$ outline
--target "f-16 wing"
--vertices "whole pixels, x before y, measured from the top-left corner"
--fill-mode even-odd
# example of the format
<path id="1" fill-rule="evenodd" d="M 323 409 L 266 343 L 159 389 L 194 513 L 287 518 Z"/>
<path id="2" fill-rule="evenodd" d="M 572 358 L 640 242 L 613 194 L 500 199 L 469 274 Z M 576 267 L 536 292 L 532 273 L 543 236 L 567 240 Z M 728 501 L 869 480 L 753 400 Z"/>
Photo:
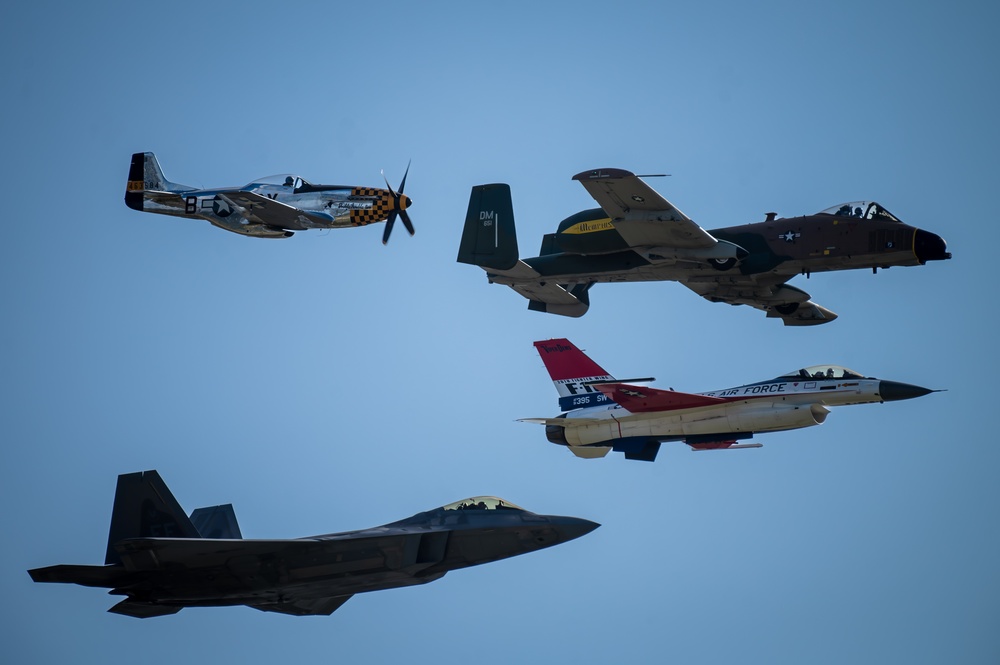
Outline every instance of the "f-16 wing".
<path id="1" fill-rule="evenodd" d="M 714 247 L 718 241 L 634 174 L 626 170 L 609 168 L 587 171 L 574 176 L 610 217 L 616 230 L 631 247 L 650 246 L 675 247 L 689 249 Z"/>
<path id="2" fill-rule="evenodd" d="M 733 271 L 729 273 L 709 276 L 695 276 L 681 281 L 685 286 L 712 302 L 748 305 L 766 312 L 768 317 L 782 319 L 785 326 L 803 326 L 827 323 L 836 319 L 837 314 L 811 301 L 808 292 L 765 275 L 743 275 Z"/>
<path id="3" fill-rule="evenodd" d="M 255 193 L 242 190 L 231 190 L 218 193 L 218 197 L 237 209 L 235 210 L 249 221 L 285 229 L 303 230 L 310 228 L 309 223 L 318 224 L 328 224 L 333 221 L 333 217 L 324 213 L 315 211 L 305 211 Z"/>
<path id="4" fill-rule="evenodd" d="M 725 399 L 681 392 L 661 390 L 652 388 L 621 383 L 602 383 L 593 385 L 610 399 L 631 413 L 640 413 L 684 409 L 708 406 L 724 403 Z"/>

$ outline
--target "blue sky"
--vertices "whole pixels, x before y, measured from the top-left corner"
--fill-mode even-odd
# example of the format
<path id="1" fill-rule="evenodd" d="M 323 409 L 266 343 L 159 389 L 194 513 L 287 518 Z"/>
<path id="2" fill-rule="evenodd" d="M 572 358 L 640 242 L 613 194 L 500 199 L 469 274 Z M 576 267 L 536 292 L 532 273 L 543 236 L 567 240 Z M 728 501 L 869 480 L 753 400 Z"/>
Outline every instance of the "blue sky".
<path id="1" fill-rule="evenodd" d="M 1 166 L 7 230 L 0 251 L 3 292 L 0 497 L 6 505 L 0 579 L 9 610 L 0 635 L 12 663 L 91 662 L 116 653 L 141 654 L 144 662 L 334 660 L 345 662 L 673 661 L 697 663 L 996 662 L 1000 547 L 992 391 L 998 367 L 993 263 L 1000 238 L 995 221 L 997 9 L 986 3 L 504 3 L 250 4 L 20 4 L 6 11 L 0 30 L 5 98 Z M 676 284 L 597 285 L 589 314 L 576 320 L 528 312 L 523 299 L 455 259 L 471 185 L 507 181 L 512 189 L 522 255 L 531 256 L 560 219 L 595 204 L 571 175 L 596 166 L 673 175 L 650 184 L 706 229 L 814 212 L 843 201 L 874 198 L 906 222 L 944 235 L 955 259 L 922 267 L 821 275 L 792 281 L 841 318 L 819 328 L 787 329 L 756 310 L 709 304 Z M 195 609 L 144 622 L 104 612 L 116 600 L 93 588 L 32 584 L 24 570 L 49 564 L 102 562 L 116 474 L 157 468 L 184 508 L 233 502 L 245 537 L 291 537 L 374 526 L 471 495 L 496 494 L 536 512 L 574 515 L 603 523 L 593 534 L 557 548 L 452 574 L 427 586 L 359 595 L 329 618 L 293 618 L 241 608 Z M 658 377 L 660 387 L 705 391 L 768 378 L 801 366 L 835 362 L 873 376 L 949 390 L 908 402 L 835 409 L 822 427 L 758 437 L 763 449 L 692 455 L 682 444 L 665 445 L 656 463 L 577 459 L 516 418 L 556 415 L 556 395 L 531 342 L 567 336 L 615 375 Z M 136 213 L 122 203 L 130 153 L 155 151 L 168 179 L 196 186 L 239 185 L 272 173 L 295 172 L 314 182 L 379 186 L 382 168 L 395 187 L 412 158 L 407 187 L 417 234 L 380 245 L 382 227 L 303 233 L 280 243 L 241 237 L 200 222 Z"/>

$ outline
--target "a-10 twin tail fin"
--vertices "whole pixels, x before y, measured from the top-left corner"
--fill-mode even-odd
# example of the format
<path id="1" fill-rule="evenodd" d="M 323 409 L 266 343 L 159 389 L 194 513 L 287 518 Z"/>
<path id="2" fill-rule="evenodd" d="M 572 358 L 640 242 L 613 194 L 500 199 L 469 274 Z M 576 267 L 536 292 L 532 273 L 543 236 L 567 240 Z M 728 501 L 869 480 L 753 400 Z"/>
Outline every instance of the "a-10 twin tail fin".
<path id="1" fill-rule="evenodd" d="M 519 257 L 510 187 L 502 183 L 473 186 L 457 260 L 484 269 L 490 282 L 505 284 L 529 300 L 528 306 L 530 310 L 576 317 L 582 316 L 589 308 L 589 282 L 578 284 L 560 284 L 544 279 L 538 271 Z"/>

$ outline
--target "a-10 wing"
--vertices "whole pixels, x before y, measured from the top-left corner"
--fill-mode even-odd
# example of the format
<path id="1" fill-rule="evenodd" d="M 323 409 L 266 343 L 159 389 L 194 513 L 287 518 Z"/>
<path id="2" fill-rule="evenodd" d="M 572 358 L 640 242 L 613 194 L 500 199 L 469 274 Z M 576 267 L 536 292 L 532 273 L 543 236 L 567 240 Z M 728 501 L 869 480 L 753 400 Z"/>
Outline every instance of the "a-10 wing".
<path id="1" fill-rule="evenodd" d="M 691 249 L 696 248 L 711 248 L 717 244 L 717 240 L 634 174 L 626 170 L 609 168 L 587 171 L 574 176 L 610 217 L 616 230 L 631 247 L 661 246 Z"/>
<path id="2" fill-rule="evenodd" d="M 800 326 L 817 325 L 836 320 L 837 314 L 811 301 L 808 292 L 780 281 L 782 278 L 769 275 L 743 275 L 732 270 L 731 273 L 700 277 L 692 277 L 681 282 L 690 289 L 710 301 L 738 305 L 748 305 L 766 312 L 768 317 L 782 319 L 785 326 Z"/>

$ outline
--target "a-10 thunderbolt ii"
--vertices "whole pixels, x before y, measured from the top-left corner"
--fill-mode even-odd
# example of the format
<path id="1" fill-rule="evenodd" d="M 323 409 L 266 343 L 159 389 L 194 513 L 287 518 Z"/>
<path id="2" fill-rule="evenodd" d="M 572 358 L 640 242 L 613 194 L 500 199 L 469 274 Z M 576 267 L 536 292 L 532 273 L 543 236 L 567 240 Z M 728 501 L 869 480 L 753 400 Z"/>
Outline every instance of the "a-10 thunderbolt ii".
<path id="1" fill-rule="evenodd" d="M 357 593 L 422 584 L 441 578 L 449 571 L 502 559 L 560 544 L 589 533 L 600 525 L 583 519 L 532 513 L 496 497 L 476 497 L 420 513 L 405 519 L 369 529 L 296 539 L 244 541 L 231 504 L 196 509 L 188 518 L 155 470 L 121 475 L 118 480 L 104 565 L 57 565 L 28 571 L 34 581 L 70 583 L 111 589 L 110 594 L 126 597 L 108 611 L 139 618 L 169 615 L 188 607 L 247 605 L 258 610 L 297 615 L 329 615 Z"/>
<path id="2" fill-rule="evenodd" d="M 403 193 L 408 167 L 397 191 L 392 190 L 386 179 L 386 189 L 346 185 L 319 185 L 310 183 L 295 175 L 270 176 L 241 187 L 198 189 L 166 180 L 153 153 L 133 153 L 125 196 L 126 205 L 135 210 L 205 220 L 222 229 L 247 236 L 262 238 L 289 238 L 297 231 L 362 226 L 386 221 L 382 242 L 387 243 L 398 216 L 412 237 L 414 229 L 407 211 L 413 201 Z"/>
<path id="3" fill-rule="evenodd" d="M 885 402 L 916 398 L 936 391 L 909 384 L 872 378 L 837 365 L 822 365 L 796 370 L 770 380 L 704 393 L 691 394 L 636 385 L 653 378 L 617 380 L 565 338 L 533 342 L 557 390 L 562 414 L 554 418 L 528 418 L 521 421 L 544 424 L 548 441 L 566 446 L 577 456 L 585 458 L 603 457 L 613 450 L 624 453 L 627 459 L 654 461 L 662 442 L 683 441 L 694 450 L 757 448 L 759 443 L 737 443 L 759 433 L 790 430 L 823 424 L 832 406 Z"/>
<path id="4" fill-rule="evenodd" d="M 579 317 L 589 309 L 589 289 L 597 282 L 677 281 L 712 302 L 749 305 L 783 321 L 785 325 L 814 325 L 832 321 L 838 315 L 811 301 L 808 292 L 787 283 L 795 275 L 848 269 L 922 265 L 929 261 L 949 259 L 945 241 L 938 235 L 906 225 L 876 202 L 864 201 L 842 204 L 809 216 L 781 218 L 769 212 L 763 222 L 710 230 L 703 229 L 634 174 L 620 169 L 598 169 L 574 175 L 601 207 L 583 211 L 562 220 L 555 233 L 544 235 L 539 257 L 519 259 L 509 184 L 492 184 L 473 187 L 457 261 L 483 267 L 491 283 L 505 284 L 529 300 L 530 310 Z"/>

